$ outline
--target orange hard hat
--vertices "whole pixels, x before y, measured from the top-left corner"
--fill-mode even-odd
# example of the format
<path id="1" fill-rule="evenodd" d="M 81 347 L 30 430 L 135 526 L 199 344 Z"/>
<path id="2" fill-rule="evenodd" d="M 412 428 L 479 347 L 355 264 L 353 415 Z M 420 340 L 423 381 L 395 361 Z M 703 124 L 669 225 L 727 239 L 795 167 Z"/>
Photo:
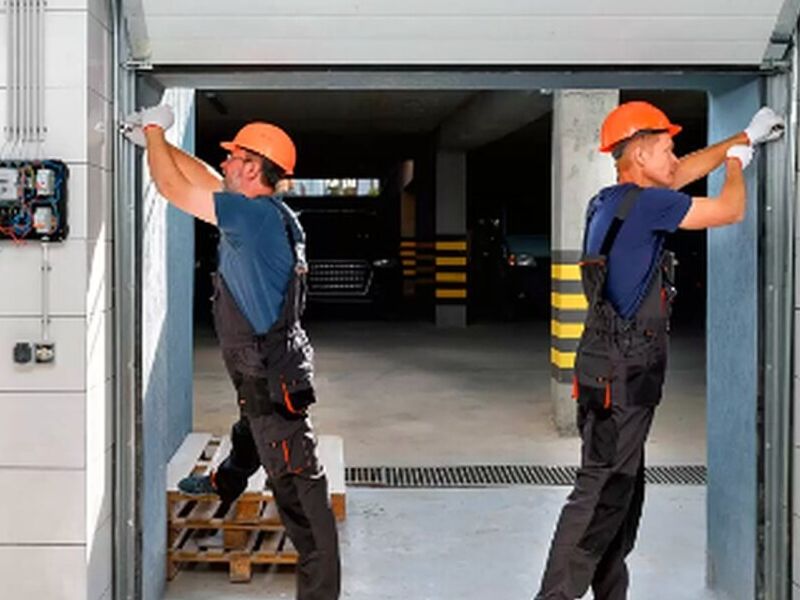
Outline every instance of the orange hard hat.
<path id="1" fill-rule="evenodd" d="M 268 159 L 283 169 L 287 175 L 293 175 L 296 159 L 296 149 L 293 142 L 286 132 L 277 126 L 262 122 L 252 122 L 241 128 L 232 141 L 219 144 L 225 149 L 231 151 L 238 147 L 258 154 Z"/>
<path id="2" fill-rule="evenodd" d="M 671 137 L 680 132 L 682 127 L 671 123 L 665 113 L 648 102 L 638 101 L 630 101 L 622 104 L 609 113 L 601 126 L 600 139 L 600 152 L 610 152 L 616 144 L 633 136 L 638 132 L 647 130 L 667 132 Z"/>

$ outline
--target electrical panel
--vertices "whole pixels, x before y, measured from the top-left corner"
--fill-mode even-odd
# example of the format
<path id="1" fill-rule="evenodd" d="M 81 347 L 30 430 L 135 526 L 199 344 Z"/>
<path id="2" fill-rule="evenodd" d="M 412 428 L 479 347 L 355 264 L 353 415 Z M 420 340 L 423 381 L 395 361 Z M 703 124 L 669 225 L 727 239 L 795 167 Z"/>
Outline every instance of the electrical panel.
<path id="1" fill-rule="evenodd" d="M 0 160 L 0 239 L 20 241 L 27 240 L 61 241 L 66 238 L 68 232 L 67 219 L 67 190 L 68 168 L 66 164 L 57 160 Z"/>

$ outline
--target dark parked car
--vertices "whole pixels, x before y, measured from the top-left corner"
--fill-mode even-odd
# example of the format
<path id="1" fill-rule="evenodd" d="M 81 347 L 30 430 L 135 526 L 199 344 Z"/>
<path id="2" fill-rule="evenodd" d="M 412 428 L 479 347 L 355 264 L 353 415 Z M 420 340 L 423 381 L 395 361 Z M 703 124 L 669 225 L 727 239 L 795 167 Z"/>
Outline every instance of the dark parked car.
<path id="1" fill-rule="evenodd" d="M 549 237 L 544 235 L 510 234 L 502 238 L 505 278 L 503 278 L 506 316 L 516 318 L 525 316 L 546 317 L 550 309 L 550 295 L 551 257 Z"/>
<path id="2" fill-rule="evenodd" d="M 308 236 L 307 255 L 309 265 L 308 288 L 308 302 L 365 303 L 386 305 L 399 297 L 401 281 L 401 269 L 397 246 L 380 234 L 378 215 L 375 209 L 337 205 L 329 207 L 294 207 L 300 214 L 300 220 Z"/>

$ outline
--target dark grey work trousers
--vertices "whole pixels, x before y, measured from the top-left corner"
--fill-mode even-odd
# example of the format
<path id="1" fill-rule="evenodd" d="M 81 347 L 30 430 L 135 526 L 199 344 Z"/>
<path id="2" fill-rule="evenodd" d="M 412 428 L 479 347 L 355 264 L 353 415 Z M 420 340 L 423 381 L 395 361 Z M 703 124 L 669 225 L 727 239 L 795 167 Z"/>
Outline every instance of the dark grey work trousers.
<path id="1" fill-rule="evenodd" d="M 336 523 L 329 501 L 327 479 L 317 457 L 317 442 L 308 418 L 288 419 L 277 412 L 262 416 L 243 416 L 233 426 L 231 435 L 232 451 L 216 472 L 216 485 L 223 501 L 232 502 L 246 489 L 248 478 L 263 465 L 268 475 L 268 484 L 273 493 L 279 513 L 288 535 L 299 554 L 297 577 L 297 600 L 336 600 L 340 596 L 341 574 Z"/>
<path id="2" fill-rule="evenodd" d="M 606 411 L 584 406 L 578 406 L 578 424 L 582 439 L 582 459 L 574 487 L 568 498 L 558 521 L 537 600 L 573 600 L 582 597 L 591 585 L 595 600 L 626 600 L 629 579 L 625 559 L 634 547 L 644 500 L 644 445 L 652 422 L 655 406 L 648 401 L 653 397 L 639 394 L 620 394 L 611 409 Z"/>

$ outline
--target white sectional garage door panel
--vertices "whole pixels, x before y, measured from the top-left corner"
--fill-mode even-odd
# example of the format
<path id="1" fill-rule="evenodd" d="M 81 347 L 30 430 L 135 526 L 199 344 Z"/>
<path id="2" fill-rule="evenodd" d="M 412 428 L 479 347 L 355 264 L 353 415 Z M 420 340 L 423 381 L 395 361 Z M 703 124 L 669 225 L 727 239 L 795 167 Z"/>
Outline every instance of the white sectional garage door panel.
<path id="1" fill-rule="evenodd" d="M 291 2 L 272 0 L 170 0 L 125 0 L 143 14 L 153 64 L 366 65 L 462 64 L 601 65 L 760 65 L 784 0 L 675 0 L 671 2 L 648 0 L 615 0 L 604 2 L 593 0 L 465 0 L 459 3 L 446 0 L 298 0 Z"/>

